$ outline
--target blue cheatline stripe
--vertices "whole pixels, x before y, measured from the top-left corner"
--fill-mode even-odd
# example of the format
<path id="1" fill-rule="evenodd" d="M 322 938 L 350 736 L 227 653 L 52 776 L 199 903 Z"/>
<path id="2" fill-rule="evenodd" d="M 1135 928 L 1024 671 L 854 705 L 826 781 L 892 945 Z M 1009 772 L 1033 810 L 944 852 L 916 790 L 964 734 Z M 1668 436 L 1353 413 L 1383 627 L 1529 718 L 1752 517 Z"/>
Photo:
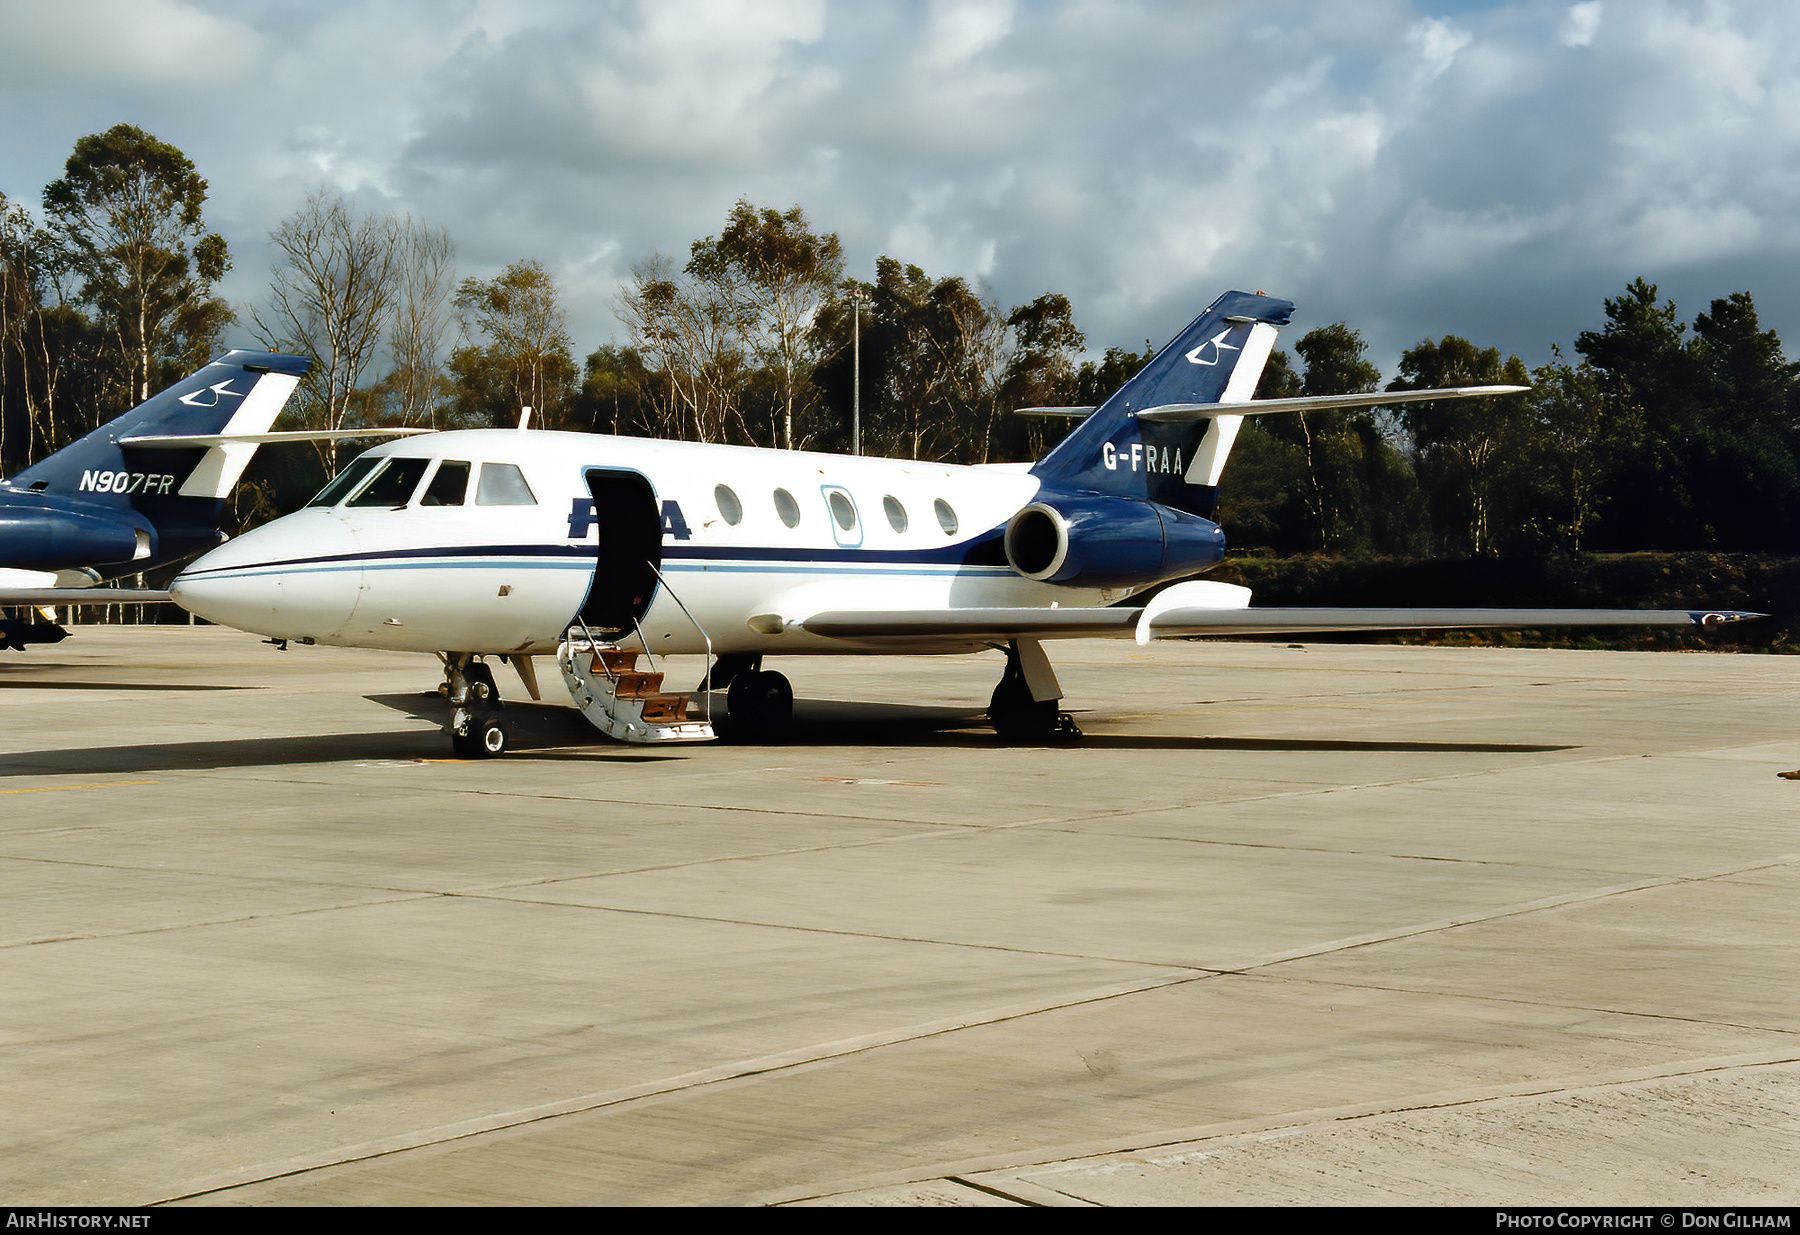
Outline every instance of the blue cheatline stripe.
<path id="1" fill-rule="evenodd" d="M 533 560 L 519 556 L 471 557 L 447 557 L 401 561 L 334 558 L 316 563 L 288 562 L 228 568 L 188 577 L 194 581 L 232 580 L 261 577 L 268 574 L 314 574 L 371 571 L 408 571 L 454 569 L 507 569 L 546 570 L 585 574 L 592 572 L 589 560 Z M 665 564 L 666 572 L 684 575 L 713 574 L 805 574 L 840 575 L 859 572 L 882 577 L 952 577 L 974 575 L 1009 577 L 1014 573 L 1007 567 L 971 566 L 913 567 L 884 563 L 837 564 L 795 561 L 762 563 L 690 561 Z"/>
<path id="2" fill-rule="evenodd" d="M 959 574 L 970 570 L 1012 572 L 999 554 L 999 529 L 973 540 L 927 550 L 876 550 L 664 545 L 664 564 L 675 570 L 729 570 L 763 573 L 782 570 L 837 569 L 849 564 L 864 568 L 888 568 L 882 573 Z M 227 578 L 276 569 L 296 573 L 349 569 L 398 569 L 505 563 L 552 569 L 591 569 L 595 549 L 583 544 L 561 545 L 512 545 L 448 546 L 370 551 L 280 559 L 257 564 L 187 572 L 190 578 Z"/>

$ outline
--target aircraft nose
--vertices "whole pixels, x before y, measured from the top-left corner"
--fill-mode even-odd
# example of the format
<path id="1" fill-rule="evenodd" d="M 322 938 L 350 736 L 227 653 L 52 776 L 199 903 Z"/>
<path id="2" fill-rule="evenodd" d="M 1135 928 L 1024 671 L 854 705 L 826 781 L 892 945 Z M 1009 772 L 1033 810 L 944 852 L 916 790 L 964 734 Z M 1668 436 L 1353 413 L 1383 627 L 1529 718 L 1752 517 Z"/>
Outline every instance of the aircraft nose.
<path id="1" fill-rule="evenodd" d="M 347 624 L 359 591 L 362 573 L 353 556 L 350 531 L 326 511 L 303 511 L 251 531 L 200 557 L 170 584 L 170 596 L 185 610 L 214 623 L 282 639 L 328 641 Z"/>

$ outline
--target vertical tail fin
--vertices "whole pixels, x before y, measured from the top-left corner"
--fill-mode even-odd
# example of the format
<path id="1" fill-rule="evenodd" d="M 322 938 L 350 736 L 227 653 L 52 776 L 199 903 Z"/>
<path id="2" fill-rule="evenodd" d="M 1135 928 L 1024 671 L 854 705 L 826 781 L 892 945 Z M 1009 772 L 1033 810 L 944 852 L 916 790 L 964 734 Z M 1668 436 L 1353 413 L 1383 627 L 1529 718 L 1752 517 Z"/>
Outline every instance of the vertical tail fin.
<path id="1" fill-rule="evenodd" d="M 162 436 L 240 435 L 266 433 L 311 363 L 308 358 L 251 351 L 232 351 L 114 420 L 4 482 L 7 488 L 23 494 L 42 494 L 46 500 L 71 499 L 90 510 L 112 508 L 131 516 L 130 523 L 155 529 L 159 559 L 170 559 L 218 543 L 218 521 L 225 499 L 256 451 L 254 443 L 232 442 L 170 449 L 136 446 L 126 439 Z"/>
<path id="2" fill-rule="evenodd" d="M 1247 401 L 1251 398 L 1280 326 L 1287 324 L 1294 308 L 1292 302 L 1235 290 L 1220 297 L 1031 470 L 1047 484 L 1062 489 L 1146 498 L 1200 516 L 1210 516 L 1217 502 L 1217 483 L 1243 417 L 1221 416 L 1185 423 L 1138 421 L 1134 413 L 1157 406 Z"/>

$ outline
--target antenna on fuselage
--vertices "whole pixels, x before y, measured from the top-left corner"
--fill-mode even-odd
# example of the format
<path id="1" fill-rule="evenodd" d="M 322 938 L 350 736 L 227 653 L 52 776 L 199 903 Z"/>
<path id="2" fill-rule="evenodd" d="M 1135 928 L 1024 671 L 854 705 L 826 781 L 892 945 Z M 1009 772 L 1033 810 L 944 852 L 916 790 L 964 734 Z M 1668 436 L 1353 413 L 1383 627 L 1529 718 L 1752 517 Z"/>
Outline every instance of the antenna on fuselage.
<path id="1" fill-rule="evenodd" d="M 517 427 L 519 431 L 523 431 L 527 430 L 532 410 L 531 406 L 527 405 L 522 407 L 518 425 Z"/>

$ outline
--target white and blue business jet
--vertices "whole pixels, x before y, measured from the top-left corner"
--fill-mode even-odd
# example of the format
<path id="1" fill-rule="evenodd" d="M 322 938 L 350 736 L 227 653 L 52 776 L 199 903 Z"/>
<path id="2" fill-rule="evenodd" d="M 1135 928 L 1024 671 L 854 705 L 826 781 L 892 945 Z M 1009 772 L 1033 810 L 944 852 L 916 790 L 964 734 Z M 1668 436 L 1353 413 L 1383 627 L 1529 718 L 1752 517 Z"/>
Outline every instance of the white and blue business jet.
<path id="1" fill-rule="evenodd" d="M 169 589 L 179 604 L 206 619 L 285 641 L 435 653 L 443 660 L 455 750 L 468 757 L 502 753 L 510 738 L 488 658 L 511 662 L 534 699 L 538 694 L 533 657 L 554 655 L 578 707 L 606 734 L 632 742 L 708 739 L 714 730 L 684 696 L 663 692 L 656 656 L 703 653 L 712 662 L 702 688 L 728 688 L 728 711 L 739 734 L 776 736 L 792 719 L 792 687 L 764 658 L 789 655 L 1005 651 L 1006 665 L 988 714 L 1003 739 L 1039 742 L 1068 727 L 1044 639 L 1097 636 L 1136 638 L 1438 628 L 1710 624 L 1746 615 L 1697 611 L 1321 609 L 1251 609 L 1248 589 L 1192 578 L 1221 561 L 1225 540 L 1213 520 L 1219 479 L 1243 416 L 1513 393 L 1512 386 L 1256 401 L 1249 398 L 1292 303 L 1258 294 L 1227 292 L 1098 409 L 1054 409 L 1087 418 L 1038 464 L 967 466 L 569 433 L 499 430 L 450 432 L 380 445 L 359 457 L 305 508 L 214 549 L 185 570 Z M 1129 600 L 1173 579 L 1145 604 Z"/>

